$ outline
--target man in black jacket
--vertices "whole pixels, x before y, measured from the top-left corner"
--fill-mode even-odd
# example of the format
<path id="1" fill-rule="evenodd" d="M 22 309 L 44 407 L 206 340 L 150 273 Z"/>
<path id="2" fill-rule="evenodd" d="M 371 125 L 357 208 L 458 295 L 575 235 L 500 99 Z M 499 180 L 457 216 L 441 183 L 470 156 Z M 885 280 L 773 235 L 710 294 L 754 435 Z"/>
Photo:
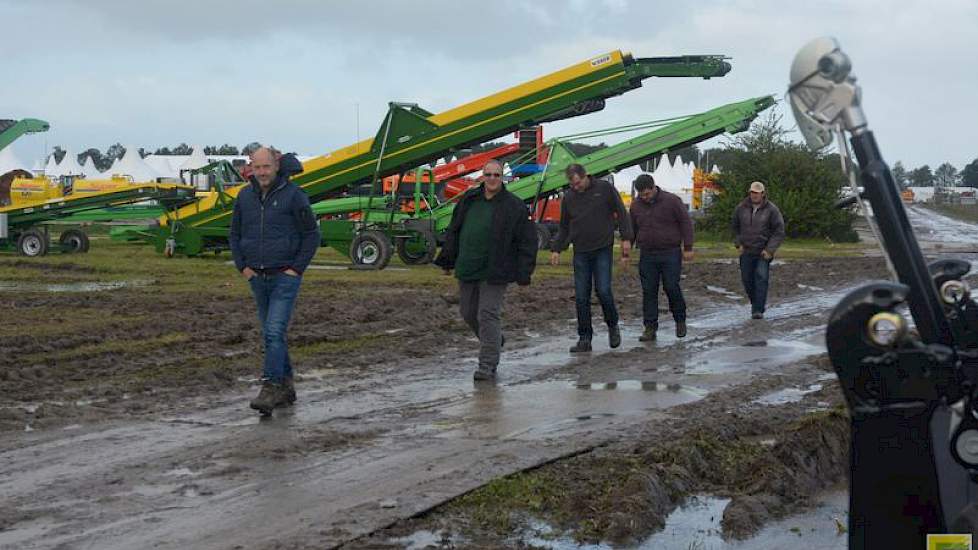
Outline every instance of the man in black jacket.
<path id="1" fill-rule="evenodd" d="M 571 353 L 590 352 L 593 332 L 591 317 L 591 303 L 592 283 L 602 307 L 605 322 L 609 329 L 609 346 L 616 349 L 621 343 L 618 313 L 612 292 L 612 275 L 614 232 L 617 225 L 621 236 L 622 253 L 621 258 L 623 264 L 627 265 L 631 243 L 634 239 L 629 215 L 618 192 L 612 184 L 590 176 L 582 165 L 574 163 L 567 166 L 565 172 L 570 188 L 564 193 L 561 205 L 559 232 L 552 245 L 551 265 L 559 265 L 559 253 L 572 242 L 574 246 L 573 261 L 577 318 L 579 341 L 570 349 Z"/>
<path id="2" fill-rule="evenodd" d="M 265 349 L 262 390 L 249 406 L 268 416 L 274 408 L 292 404 L 296 400 L 292 367 L 286 343 L 286 333 L 304 272 L 318 248 L 321 237 L 306 194 L 288 178 L 303 170 L 292 154 L 278 159 L 272 149 L 261 147 L 251 154 L 253 175 L 249 183 L 239 193 L 235 201 L 229 239 L 235 266 L 248 281 L 256 301 Z"/>
<path id="3" fill-rule="evenodd" d="M 502 164 L 494 160 L 484 165 L 482 186 L 467 191 L 455 208 L 440 255 L 434 262 L 448 273 L 453 269 L 459 282 L 461 315 L 480 340 L 479 365 L 474 374 L 474 380 L 490 380 L 495 378 L 503 340 L 501 329 L 501 313 L 507 284 L 515 282 L 522 286 L 529 285 L 536 261 L 537 236 L 523 201 L 502 187 Z"/>

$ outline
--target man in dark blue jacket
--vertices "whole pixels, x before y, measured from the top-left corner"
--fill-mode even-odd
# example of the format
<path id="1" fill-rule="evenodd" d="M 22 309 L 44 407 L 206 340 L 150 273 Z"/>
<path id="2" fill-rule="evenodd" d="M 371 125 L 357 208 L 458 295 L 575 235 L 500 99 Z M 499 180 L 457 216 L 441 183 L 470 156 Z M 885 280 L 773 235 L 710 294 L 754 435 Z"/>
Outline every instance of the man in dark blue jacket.
<path id="1" fill-rule="evenodd" d="M 303 274 L 318 248 L 321 237 L 307 195 L 289 180 L 289 176 L 302 172 L 301 166 L 293 155 L 283 155 L 280 160 L 272 149 L 261 147 L 251 154 L 253 175 L 248 184 L 239 192 L 234 207 L 229 239 L 235 266 L 248 281 L 256 301 L 265 347 L 263 386 L 258 396 L 249 406 L 268 416 L 274 408 L 292 404 L 296 400 L 292 367 L 286 343 L 286 333 Z"/>

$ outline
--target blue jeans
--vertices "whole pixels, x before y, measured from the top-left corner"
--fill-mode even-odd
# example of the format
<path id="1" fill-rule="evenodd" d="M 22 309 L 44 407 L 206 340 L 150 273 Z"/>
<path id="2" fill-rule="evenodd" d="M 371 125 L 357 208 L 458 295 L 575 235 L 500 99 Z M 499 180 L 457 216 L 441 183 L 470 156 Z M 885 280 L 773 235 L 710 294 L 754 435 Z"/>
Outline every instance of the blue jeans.
<path id="1" fill-rule="evenodd" d="M 613 246 L 587 252 L 574 252 L 573 258 L 576 306 L 578 329 L 579 336 L 584 339 L 591 339 L 593 332 L 591 320 L 591 304 L 592 282 L 602 308 L 605 322 L 610 327 L 618 324 L 619 318 L 613 297 L 611 284 L 613 256 Z"/>
<path id="2" fill-rule="evenodd" d="M 678 248 L 672 251 L 652 252 L 641 251 L 639 265 L 639 272 L 643 293 L 643 322 L 646 327 L 658 329 L 658 301 L 660 280 L 668 298 L 670 311 L 676 322 L 684 322 L 686 318 L 686 305 L 680 287 L 680 280 L 682 265 L 682 252 Z"/>
<path id="3" fill-rule="evenodd" d="M 752 313 L 763 313 L 765 309 L 769 284 L 769 273 L 771 260 L 766 260 L 758 254 L 750 253 L 745 253 L 740 256 L 740 270 L 745 291 L 752 306 Z"/>
<path id="4" fill-rule="evenodd" d="M 281 383 L 284 378 L 293 376 L 292 367 L 286 343 L 286 333 L 301 282 L 301 277 L 287 275 L 283 272 L 273 274 L 259 274 L 253 277 L 249 281 L 257 306 L 259 322 L 261 326 L 265 350 L 263 378 L 275 383 Z"/>

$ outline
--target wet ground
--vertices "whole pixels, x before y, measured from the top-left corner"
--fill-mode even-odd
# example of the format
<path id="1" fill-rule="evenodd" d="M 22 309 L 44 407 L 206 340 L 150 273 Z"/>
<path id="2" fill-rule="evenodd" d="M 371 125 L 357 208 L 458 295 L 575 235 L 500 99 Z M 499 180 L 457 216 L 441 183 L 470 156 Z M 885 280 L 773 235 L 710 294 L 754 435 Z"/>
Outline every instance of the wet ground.
<path id="1" fill-rule="evenodd" d="M 697 429 L 724 432 L 733 442 L 756 437 L 752 448 L 785 448 L 776 428 L 837 407 L 840 401 L 828 366 L 817 358 L 823 351 L 823 323 L 829 309 L 853 286 L 885 274 L 876 258 L 827 258 L 779 262 L 773 271 L 772 305 L 765 320 L 750 321 L 731 260 L 707 258 L 687 267 L 684 285 L 690 305 L 689 337 L 677 340 L 665 320 L 657 342 L 640 344 L 635 272 L 618 275 L 615 287 L 624 315 L 624 346 L 610 351 L 599 328 L 594 353 L 571 358 L 573 319 L 572 287 L 565 278 L 542 278 L 529 289 L 513 289 L 506 301 L 507 345 L 497 383 L 473 383 L 475 343 L 458 321 L 451 286 L 395 287 L 363 294 L 354 284 L 330 279 L 331 268 L 307 276 L 291 336 L 297 353 L 299 404 L 263 421 L 246 409 L 257 373 L 256 332 L 249 297 L 232 281 L 190 303 L 153 283 L 77 292 L 18 288 L 17 297 L 1 294 L 5 306 L 47 333 L 4 337 L 0 381 L 0 425 L 5 430 L 0 448 L 0 548 L 287 548 L 533 545 L 558 548 L 571 547 L 564 528 L 529 518 L 519 538 L 501 538 L 442 510 L 460 496 L 513 473 L 550 465 L 570 476 L 615 479 L 593 467 L 595 458 L 630 445 L 647 453 L 666 440 L 681 443 Z M 837 548 L 838 534 L 821 516 L 838 518 L 844 499 L 837 490 L 816 497 L 817 482 L 807 489 L 814 511 L 795 517 L 799 503 L 784 499 L 761 520 L 741 498 L 696 491 L 723 486 L 690 482 L 659 513 L 666 528 L 657 534 L 640 527 L 611 538 L 648 548 L 776 548 L 785 538 L 817 548 Z M 726 542 L 717 516 L 729 508 L 756 527 L 757 546 Z M 86 334 L 60 334 L 48 327 L 91 313 Z M 38 285 L 68 285 L 100 282 L 70 280 L 82 266 Z M 102 346 L 103 341 L 121 339 L 131 346 Z M 689 473 L 697 468 L 674 460 Z"/>

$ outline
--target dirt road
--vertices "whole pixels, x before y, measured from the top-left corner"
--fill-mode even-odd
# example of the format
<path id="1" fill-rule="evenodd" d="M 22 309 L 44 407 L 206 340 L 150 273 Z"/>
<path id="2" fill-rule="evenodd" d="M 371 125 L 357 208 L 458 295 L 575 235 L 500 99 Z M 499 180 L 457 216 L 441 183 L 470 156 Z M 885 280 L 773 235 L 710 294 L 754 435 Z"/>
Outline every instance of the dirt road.
<path id="1" fill-rule="evenodd" d="M 571 358 L 565 350 L 573 341 L 572 286 L 565 276 L 540 277 L 530 289 L 513 289 L 506 301 L 507 344 L 497 384 L 473 384 L 475 344 L 457 318 L 451 284 L 373 286 L 368 291 L 326 269 L 308 274 L 290 340 L 298 352 L 299 405 L 262 422 L 247 409 L 259 358 L 252 306 L 244 289 L 222 280 L 204 295 L 172 291 L 158 280 L 94 292 L 51 292 L 16 281 L 16 297 L 3 296 L 4 308 L 41 331 L 3 338 L 0 371 L 0 417 L 4 431 L 0 452 L 0 548 L 313 548 L 411 545 L 395 537 L 437 525 L 461 535 L 472 516 L 450 510 L 458 496 L 511 474 L 546 464 L 559 468 L 634 443 L 646 451 L 672 439 L 682 443 L 691 431 L 727 426 L 731 438 L 759 437 L 839 404 L 830 372 L 822 360 L 824 318 L 846 289 L 886 273 L 878 258 L 791 259 L 775 265 L 771 308 L 765 321 L 751 321 L 738 289 L 736 266 L 727 258 L 702 259 L 688 267 L 684 284 L 690 304 L 690 337 L 678 341 L 665 321 L 658 342 L 641 346 L 637 280 L 633 272 L 618 275 L 615 288 L 623 309 L 625 345 L 610 351 L 599 332 L 594 354 Z M 76 259 L 42 269 L 58 284 L 90 284 L 104 273 Z M 470 525 L 483 539 L 455 539 L 454 545 L 516 545 L 521 538 L 494 539 L 494 531 Z M 648 526 L 601 533 L 622 542 L 651 532 Z M 658 512 L 663 517 L 696 488 L 690 484 Z M 42 270 L 4 257 L 0 266 Z M 748 514 L 739 522 L 762 525 L 764 514 Z M 63 331 L 84 321 L 90 331 Z M 421 520 L 405 521 L 435 508 Z"/>

